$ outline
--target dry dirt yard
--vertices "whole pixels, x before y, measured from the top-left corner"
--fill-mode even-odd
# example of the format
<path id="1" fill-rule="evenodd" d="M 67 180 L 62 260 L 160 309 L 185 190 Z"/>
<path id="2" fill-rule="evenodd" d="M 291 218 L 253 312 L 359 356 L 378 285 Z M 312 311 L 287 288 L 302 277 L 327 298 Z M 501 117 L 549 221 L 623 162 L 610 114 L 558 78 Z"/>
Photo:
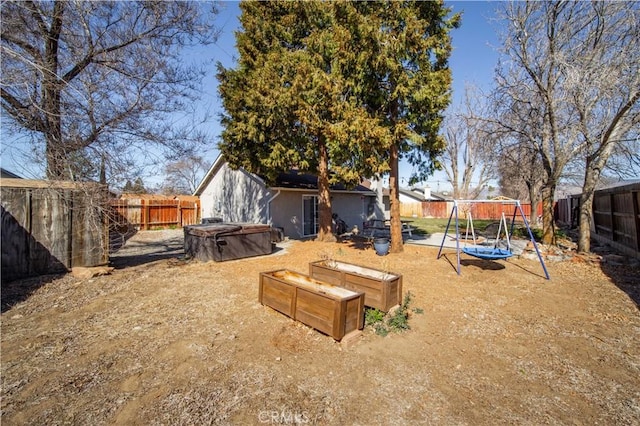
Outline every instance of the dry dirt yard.
<path id="1" fill-rule="evenodd" d="M 272 255 L 220 263 L 183 260 L 181 231 L 149 231 L 136 234 L 114 258 L 115 271 L 109 275 L 80 279 L 71 275 L 25 280 L 5 288 L 2 318 L 2 425 L 43 424 L 138 424 L 163 425 L 242 424 L 400 425 L 405 424 L 526 424 L 640 424 L 640 315 L 638 305 L 640 270 L 635 266 L 603 264 L 594 256 L 547 264 L 552 280 L 545 280 L 538 262 L 513 258 L 505 262 L 464 261 L 461 276 L 456 276 L 454 251 L 436 261 L 437 248 L 406 245 L 403 253 L 382 257 L 349 243 L 286 242 Z M 258 303 L 258 272 L 284 268 L 306 273 L 310 262 L 326 257 L 403 274 L 403 288 L 414 296 L 410 307 L 423 309 L 410 317 L 411 330 L 380 337 L 368 326 L 359 340 L 345 346 Z M 31 293 L 19 300 L 19 289 Z"/>

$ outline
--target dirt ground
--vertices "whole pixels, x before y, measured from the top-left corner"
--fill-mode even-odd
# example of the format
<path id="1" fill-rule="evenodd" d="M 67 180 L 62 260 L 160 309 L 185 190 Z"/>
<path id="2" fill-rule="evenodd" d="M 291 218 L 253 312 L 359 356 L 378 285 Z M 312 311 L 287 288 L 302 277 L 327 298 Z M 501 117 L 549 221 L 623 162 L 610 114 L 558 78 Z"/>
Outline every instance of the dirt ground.
<path id="1" fill-rule="evenodd" d="M 379 257 L 373 251 L 349 243 L 285 242 L 272 255 L 219 263 L 190 261 L 183 259 L 181 231 L 145 231 L 135 235 L 113 259 L 115 270 L 109 275 L 80 279 L 71 275 L 23 280 L 3 288 L 1 353 L 2 425 L 43 424 L 140 424 L 163 425 L 242 424 L 400 425 L 405 424 L 525 424 L 640 424 L 640 267 L 600 262 L 597 255 L 547 263 L 551 281 L 545 280 L 539 262 L 518 258 L 493 263 L 465 258 L 461 277 L 455 273 L 455 251 L 436 260 L 438 248 L 406 245 L 403 253 Z M 403 274 L 403 288 L 414 296 L 410 308 L 421 308 L 410 317 L 411 330 L 382 337 L 367 326 L 359 340 L 345 346 L 258 303 L 258 272 L 284 268 L 308 273 L 308 263 L 326 257 Z"/>

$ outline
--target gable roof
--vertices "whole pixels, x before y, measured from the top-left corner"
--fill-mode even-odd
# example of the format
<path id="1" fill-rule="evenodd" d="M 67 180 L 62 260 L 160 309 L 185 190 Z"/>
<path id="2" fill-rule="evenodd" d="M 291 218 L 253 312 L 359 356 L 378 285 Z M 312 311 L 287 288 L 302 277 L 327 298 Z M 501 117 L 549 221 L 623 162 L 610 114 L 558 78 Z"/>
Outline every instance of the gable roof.
<path id="1" fill-rule="evenodd" d="M 22 179 L 22 177 L 16 174 L 11 172 L 8 170 L 1 167 L 0 168 L 0 177 L 3 178 L 9 178 Z"/>
<path id="2" fill-rule="evenodd" d="M 276 179 L 275 183 L 272 187 L 276 189 L 294 189 L 317 190 L 318 188 L 316 175 L 302 173 L 296 170 L 292 170 L 287 173 L 280 173 Z M 347 192 L 357 192 L 375 195 L 373 191 L 363 185 L 357 185 L 356 187 L 349 189 L 342 183 L 330 185 L 330 191 Z"/>
<path id="3" fill-rule="evenodd" d="M 280 173 L 276 179 L 275 184 L 270 188 L 284 190 L 317 190 L 317 176 L 312 174 L 307 174 L 296 170 L 292 170 L 286 173 Z M 226 162 L 221 153 L 216 159 L 194 192 L 193 196 L 200 196 L 204 190 L 218 172 Z M 335 184 L 330 186 L 330 190 L 336 192 L 359 193 L 365 195 L 375 196 L 375 192 L 363 185 L 357 185 L 355 188 L 349 189 L 343 184 Z M 266 186 L 264 180 L 258 176 L 247 172 L 243 170 L 244 172 L 258 180 Z"/>

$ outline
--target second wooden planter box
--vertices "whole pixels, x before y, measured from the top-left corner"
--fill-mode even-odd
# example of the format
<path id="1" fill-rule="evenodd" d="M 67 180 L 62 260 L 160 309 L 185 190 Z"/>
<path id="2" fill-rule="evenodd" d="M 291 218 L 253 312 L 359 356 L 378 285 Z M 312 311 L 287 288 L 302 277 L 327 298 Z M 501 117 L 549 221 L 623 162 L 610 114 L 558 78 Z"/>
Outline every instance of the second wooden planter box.
<path id="1" fill-rule="evenodd" d="M 402 275 L 338 261 L 330 260 L 324 260 L 309 263 L 309 275 L 313 278 L 365 294 L 365 305 L 386 312 L 392 307 L 401 303 L 402 297 Z"/>
<path id="2" fill-rule="evenodd" d="M 261 304 L 268 306 L 292 318 L 331 336 L 337 340 L 342 339 L 346 334 L 364 328 L 364 294 L 356 292 L 319 281 L 302 274 L 286 270 L 273 271 L 260 273 L 259 292 L 259 300 Z"/>

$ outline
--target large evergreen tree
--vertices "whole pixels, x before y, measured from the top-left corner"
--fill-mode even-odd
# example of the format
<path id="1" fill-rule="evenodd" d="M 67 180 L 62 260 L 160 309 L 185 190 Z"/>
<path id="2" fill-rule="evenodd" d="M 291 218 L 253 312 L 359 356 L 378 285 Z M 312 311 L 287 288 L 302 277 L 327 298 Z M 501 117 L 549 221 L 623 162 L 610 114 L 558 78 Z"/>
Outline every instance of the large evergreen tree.
<path id="1" fill-rule="evenodd" d="M 441 3 L 403 2 L 366 3 L 348 2 L 247 2 L 241 4 L 243 30 L 236 36 L 240 57 L 237 69 L 219 68 L 220 92 L 225 109 L 223 139 L 220 148 L 231 166 L 244 168 L 272 180 L 281 172 L 293 167 L 318 174 L 320 222 L 319 240 L 332 240 L 329 184 L 336 181 L 356 185 L 362 176 L 380 175 L 390 171 L 395 183 L 395 218 L 397 229 L 392 235 L 392 248 L 402 250 L 397 186 L 398 160 L 404 156 L 421 167 L 422 172 L 430 171 L 434 154 L 443 146 L 437 136 L 441 110 L 449 103 L 449 73 L 445 63 L 449 53 L 448 24 L 444 20 L 446 12 Z"/>
<path id="2" fill-rule="evenodd" d="M 327 241 L 336 240 L 332 233 L 329 187 L 332 182 L 358 183 L 361 175 L 385 172 L 378 168 L 377 158 L 367 162 L 367 151 L 376 147 L 378 138 L 367 137 L 368 129 L 376 129 L 375 123 L 357 103 L 354 96 L 357 80 L 351 71 L 355 69 L 354 61 L 355 39 L 349 27 L 357 27 L 362 20 L 350 2 L 246 2 L 241 4 L 241 21 L 243 29 L 237 36 L 237 45 L 240 56 L 237 69 L 219 68 L 220 92 L 226 112 L 222 120 L 224 127 L 220 148 L 231 167 L 241 167 L 266 178 L 271 183 L 280 172 L 295 168 L 318 175 L 319 201 L 319 240 Z"/>
<path id="3" fill-rule="evenodd" d="M 436 157 L 444 149 L 445 143 L 439 132 L 442 121 L 442 114 L 450 102 L 451 74 L 447 64 L 451 49 L 449 31 L 459 25 L 459 14 L 447 19 L 449 9 L 444 7 L 442 1 L 391 1 L 387 2 L 368 2 L 358 3 L 359 10 L 367 16 L 367 22 L 375 31 L 375 49 L 369 49 L 365 97 L 365 103 L 388 131 L 391 139 L 387 152 L 390 171 L 391 233 L 392 240 L 391 252 L 402 251 L 399 192 L 399 160 L 405 159 L 414 166 L 414 175 L 410 180 L 420 180 L 431 174 L 438 165 Z"/>

